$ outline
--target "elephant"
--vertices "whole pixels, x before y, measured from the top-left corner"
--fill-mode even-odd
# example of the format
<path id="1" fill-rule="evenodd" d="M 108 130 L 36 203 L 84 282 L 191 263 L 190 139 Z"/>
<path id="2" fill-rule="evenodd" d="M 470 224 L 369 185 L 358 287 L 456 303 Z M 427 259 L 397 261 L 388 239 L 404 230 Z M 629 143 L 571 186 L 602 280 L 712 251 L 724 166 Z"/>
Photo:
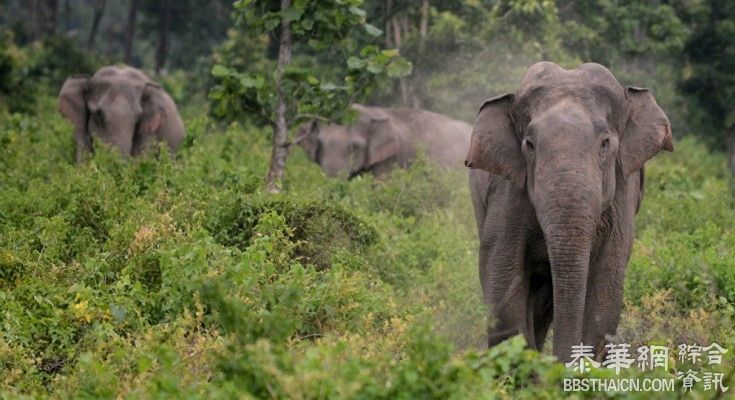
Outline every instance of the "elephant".
<path id="1" fill-rule="evenodd" d="M 309 158 L 320 165 L 328 176 L 346 176 L 350 178 L 369 171 L 376 176 L 381 176 L 396 167 L 406 168 L 416 157 L 418 149 L 423 147 L 428 157 L 441 165 L 449 167 L 454 166 L 461 167 L 469 140 L 472 125 L 433 112 L 417 109 L 394 109 L 353 104 L 352 109 L 358 113 L 357 122 L 351 126 L 347 126 L 315 120 L 304 123 L 299 127 L 295 141 L 303 148 Z"/>
<path id="2" fill-rule="evenodd" d="M 527 70 L 517 91 L 496 96 L 485 101 L 476 116 L 465 166 L 469 167 L 470 189 L 479 237 L 479 273 L 483 297 L 494 323 L 489 325 L 487 335 L 488 347 L 493 346 L 513 335 L 522 334 L 531 348 L 542 350 L 549 328 L 553 329 L 553 355 L 561 361 L 573 360 L 573 347 L 582 344 L 599 360 L 604 356 L 608 340 L 615 335 L 622 308 L 624 277 L 634 238 L 634 218 L 640 207 L 644 192 L 644 164 L 661 150 L 674 151 L 669 119 L 648 89 L 636 87 L 623 87 L 607 68 L 599 64 L 589 63 L 567 70 L 551 62 L 539 62 Z"/>
<path id="3" fill-rule="evenodd" d="M 98 70 L 93 76 L 75 75 L 68 78 L 62 86 L 58 99 L 58 109 L 74 126 L 77 163 L 83 162 L 85 152 L 93 152 L 93 138 L 98 138 L 119 150 L 123 157 L 136 156 L 147 150 L 157 141 L 165 142 L 173 153 L 177 150 L 185 134 L 184 126 L 173 100 L 161 87 L 150 80 L 142 71 L 129 67 L 105 66 Z"/>

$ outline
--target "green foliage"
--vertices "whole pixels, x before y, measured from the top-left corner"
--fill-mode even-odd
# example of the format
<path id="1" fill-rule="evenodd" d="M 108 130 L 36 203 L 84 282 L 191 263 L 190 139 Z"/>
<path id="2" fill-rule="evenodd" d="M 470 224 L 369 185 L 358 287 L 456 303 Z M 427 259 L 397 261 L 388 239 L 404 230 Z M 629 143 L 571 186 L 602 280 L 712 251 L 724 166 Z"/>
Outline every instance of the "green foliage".
<path id="1" fill-rule="evenodd" d="M 677 93 L 676 83 L 687 77 L 686 88 L 716 117 L 715 126 L 729 123 L 728 39 L 733 27 L 726 2 L 664 2 L 459 1 L 431 2 L 426 37 L 419 30 L 420 1 L 395 1 L 389 13 L 383 2 L 294 0 L 292 8 L 281 11 L 273 1 L 237 1 L 234 27 L 212 56 L 213 68 L 200 58 L 225 30 L 191 1 L 174 1 L 172 62 L 192 69 L 168 74 L 160 80 L 182 108 L 188 134 L 176 158 L 161 147 L 161 155 L 122 161 L 116 152 L 99 145 L 90 163 L 73 166 L 72 127 L 56 113 L 54 96 L 67 74 L 92 72 L 101 62 L 78 51 L 71 40 L 52 36 L 18 48 L 7 34 L 0 42 L 0 395 L 2 398 L 528 398 L 596 397 L 564 393 L 560 381 L 574 374 L 544 353 L 528 350 L 520 337 L 483 352 L 487 316 L 477 278 L 477 234 L 464 171 L 446 172 L 423 159 L 380 180 L 364 175 L 349 181 L 331 180 L 295 146 L 282 195 L 266 195 L 261 188 L 269 154 L 269 129 L 275 102 L 274 62 L 279 24 L 287 18 L 295 34 L 293 63 L 285 70 L 283 85 L 295 102 L 286 116 L 293 121 L 319 115 L 346 122 L 355 116 L 345 111 L 352 100 L 370 97 L 395 104 L 404 85 L 426 107 L 470 120 L 483 97 L 515 89 L 523 71 L 533 62 L 548 58 L 570 68 L 584 61 L 606 62 L 623 83 L 650 87 L 671 118 L 676 134 L 689 133 L 697 110 Z M 625 282 L 625 305 L 618 334 L 622 342 L 668 344 L 717 342 L 732 350 L 735 325 L 735 207 L 722 154 L 709 152 L 703 143 L 691 138 L 677 141 L 675 154 L 656 157 L 646 168 L 646 196 L 636 221 L 637 235 Z M 407 25 L 399 51 L 376 46 L 380 31 L 391 19 Z M 217 83 L 210 93 L 215 113 L 237 123 L 212 122 L 192 98 L 212 77 Z M 154 32 L 157 2 L 144 2 L 142 32 Z M 629 398 L 669 398 L 669 393 L 630 393 Z M 141 39 L 138 52 L 149 59 L 153 42 Z M 216 1 L 216 18 L 226 18 L 229 8 Z M 685 42 L 692 68 L 679 62 Z M 732 358 L 726 355 L 724 370 L 732 377 Z M 674 378 L 673 371 L 660 371 L 661 377 Z"/>
<path id="2" fill-rule="evenodd" d="M 293 398 L 566 398 L 559 380 L 573 374 L 546 355 L 529 350 L 518 337 L 486 352 L 475 351 L 483 346 L 486 314 L 478 285 L 476 228 L 464 172 L 445 172 L 422 158 L 408 170 L 397 170 L 381 181 L 366 175 L 349 181 L 330 180 L 299 150 L 295 150 L 283 194 L 275 196 L 260 192 L 269 146 L 266 131 L 236 124 L 222 129 L 200 114 L 185 115 L 189 136 L 175 160 L 166 153 L 127 161 L 100 145 L 88 165 L 73 166 L 72 128 L 54 110 L 53 98 L 41 98 L 42 113 L 36 117 L 18 114 L 0 121 L 0 173 L 4 187 L 0 203 L 0 393 L 6 397 L 155 397 L 230 398 L 234 396 Z M 647 168 L 647 192 L 637 223 L 638 237 L 627 275 L 624 312 L 619 333 L 623 341 L 667 343 L 715 341 L 731 349 L 735 299 L 733 201 L 728 192 L 722 156 L 709 154 L 701 143 L 679 140 L 676 154 L 656 158 Z"/>
<path id="3" fill-rule="evenodd" d="M 735 48 L 730 39 L 735 33 L 735 5 L 725 1 L 702 1 L 694 11 L 692 19 L 696 22 L 693 33 L 687 42 L 685 52 L 691 62 L 691 67 L 682 86 L 684 91 L 693 96 L 696 100 L 709 114 L 709 120 L 716 129 L 729 128 L 735 125 L 735 86 L 732 81 L 732 75 L 735 68 L 732 61 L 735 54 Z"/>
<path id="4" fill-rule="evenodd" d="M 97 58 L 78 49 L 70 38 L 60 36 L 48 36 L 41 41 L 30 46 L 29 76 L 44 83 L 50 88 L 59 88 L 68 77 L 75 74 L 93 74 L 103 64 Z"/>
<path id="5" fill-rule="evenodd" d="M 14 45 L 12 35 L 8 32 L 0 32 L 0 113 L 9 111 L 12 112 L 30 109 L 34 102 L 30 82 L 25 79 L 26 73 L 23 68 L 24 60 L 24 54 Z"/>
<path id="6" fill-rule="evenodd" d="M 66 78 L 74 74 L 93 74 L 99 65 L 99 61 L 77 49 L 70 39 L 59 36 L 50 36 L 25 48 L 18 48 L 14 43 L 12 35 L 8 32 L 0 32 L 0 112 L 5 111 L 15 112 L 32 110 L 39 95 L 56 94 Z"/>
<path id="7" fill-rule="evenodd" d="M 672 5 L 664 3 L 652 4 L 646 1 L 635 1 L 622 3 L 610 0 L 600 0 L 573 4 L 564 11 L 568 16 L 563 27 L 565 31 L 564 39 L 569 49 L 589 60 L 605 64 L 611 64 L 626 58 L 636 58 L 643 60 L 667 58 L 681 54 L 690 31 Z"/>
<path id="8" fill-rule="evenodd" d="M 368 36 L 378 36 L 382 32 L 366 22 L 366 12 L 360 8 L 363 0 L 337 1 L 295 1 L 289 9 L 274 8 L 272 2 L 246 1 L 235 2 L 235 13 L 240 30 L 259 36 L 267 35 L 275 43 L 282 21 L 288 21 L 297 58 L 293 65 L 284 66 L 283 77 L 278 81 L 272 72 L 276 67 L 273 62 L 261 61 L 244 61 L 234 52 L 227 51 L 230 45 L 225 44 L 223 64 L 215 64 L 211 71 L 218 84 L 210 90 L 210 97 L 214 102 L 214 114 L 231 120 L 249 118 L 259 125 L 273 125 L 275 120 L 277 84 L 290 96 L 286 118 L 289 122 L 319 116 L 339 121 L 348 121 L 352 115 L 347 108 L 356 97 L 367 93 L 380 76 L 397 77 L 410 73 L 411 65 L 394 50 L 381 50 L 375 45 L 364 46 L 356 55 L 356 29 L 361 28 Z M 345 49 L 338 57 L 342 60 L 342 72 L 335 74 L 325 74 L 310 63 L 313 52 L 323 51 L 328 48 Z M 244 64 L 250 68 L 246 72 L 239 69 Z M 253 46 L 259 48 L 256 42 L 245 40 Z M 237 40 L 239 34 L 231 34 L 232 40 Z"/>

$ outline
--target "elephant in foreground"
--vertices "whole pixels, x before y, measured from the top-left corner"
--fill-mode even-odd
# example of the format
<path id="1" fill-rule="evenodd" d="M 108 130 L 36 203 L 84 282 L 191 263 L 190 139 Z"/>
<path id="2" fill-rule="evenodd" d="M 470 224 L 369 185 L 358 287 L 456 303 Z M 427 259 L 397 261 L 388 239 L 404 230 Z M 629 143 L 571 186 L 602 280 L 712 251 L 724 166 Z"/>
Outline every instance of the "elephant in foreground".
<path id="1" fill-rule="evenodd" d="M 130 67 L 106 66 L 97 71 L 93 76 L 72 76 L 65 81 L 58 98 L 58 109 L 64 117 L 71 121 L 74 127 L 76 147 L 76 162 L 82 162 L 85 152 L 93 151 L 93 137 L 117 148 L 124 157 L 139 155 L 159 141 L 165 142 L 172 152 L 176 151 L 184 136 L 184 126 L 173 100 L 160 86 L 154 83 L 142 72 Z"/>
<path id="2" fill-rule="evenodd" d="M 415 109 L 396 109 L 367 106 L 356 104 L 351 107 L 359 114 L 356 123 L 351 126 L 347 126 L 315 120 L 303 124 L 299 127 L 296 140 L 305 151 L 310 159 L 319 164 L 329 176 L 343 176 L 351 178 L 368 171 L 379 177 L 395 167 L 407 167 L 416 156 L 421 147 L 429 158 L 444 166 L 461 166 L 465 155 L 472 126 L 466 123 L 430 111 Z"/>
<path id="3" fill-rule="evenodd" d="M 553 327 L 553 353 L 560 360 L 569 361 L 573 345 L 589 345 L 598 359 L 604 355 L 607 335 L 615 335 L 622 307 L 624 275 L 634 241 L 634 217 L 640 206 L 644 191 L 644 163 L 662 150 L 673 151 L 670 121 L 647 89 L 632 87 L 624 88 L 606 67 L 592 62 L 568 71 L 551 62 L 540 62 L 528 68 L 517 92 L 503 94 L 485 101 L 476 117 L 466 162 L 470 170 L 470 187 L 480 239 L 479 272 L 484 298 L 496 323 L 488 329 L 488 345 L 492 346 L 515 334 L 523 334 L 530 346 L 540 350 L 543 346 L 549 327 Z"/>

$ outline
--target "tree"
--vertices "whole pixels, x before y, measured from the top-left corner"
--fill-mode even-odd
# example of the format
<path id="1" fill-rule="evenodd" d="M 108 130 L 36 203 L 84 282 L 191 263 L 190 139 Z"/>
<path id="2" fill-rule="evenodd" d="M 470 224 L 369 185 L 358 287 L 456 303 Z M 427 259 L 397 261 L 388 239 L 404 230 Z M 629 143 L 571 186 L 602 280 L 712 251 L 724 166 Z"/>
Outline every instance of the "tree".
<path id="1" fill-rule="evenodd" d="M 288 147 L 288 124 L 286 120 L 286 98 L 287 94 L 283 80 L 284 70 L 291 62 L 292 48 L 292 44 L 290 24 L 290 18 L 282 17 L 279 35 L 279 52 L 275 79 L 276 91 L 276 117 L 273 138 L 271 160 L 268 174 L 266 178 L 268 192 L 277 192 L 280 190 L 279 185 L 284 173 Z M 286 13 L 291 7 L 291 0 L 281 0 L 281 12 Z"/>
<path id="2" fill-rule="evenodd" d="M 133 49 L 134 40 L 137 22 L 137 17 L 139 6 L 139 0 L 130 0 L 126 27 L 125 34 L 124 55 L 123 59 L 125 64 L 130 64 L 132 59 Z"/>
<path id="3" fill-rule="evenodd" d="M 273 131 L 271 161 L 266 180 L 266 191 L 277 192 L 281 190 L 289 144 L 288 137 L 289 126 L 301 119 L 314 118 L 348 121 L 353 116 L 348 107 L 355 97 L 365 92 L 379 75 L 402 76 L 410 73 L 411 65 L 394 50 L 382 50 L 374 45 L 365 45 L 359 53 L 350 55 L 356 48 L 356 38 L 366 34 L 374 39 L 383 32 L 366 22 L 366 13 L 362 8 L 362 0 L 283 0 L 277 8 L 268 0 L 241 0 L 235 4 L 235 14 L 240 26 L 258 37 L 278 37 L 278 56 L 274 74 L 267 72 L 273 65 L 264 61 L 265 69 L 258 72 L 242 72 L 224 65 L 215 65 L 212 72 L 220 83 L 212 89 L 210 96 L 216 103 L 215 114 L 232 117 L 244 115 L 260 123 L 270 125 Z M 325 56 L 342 60 L 343 67 L 338 69 L 341 73 L 317 75 L 321 68 L 300 65 L 318 65 L 323 69 L 330 69 L 318 63 L 306 61 Z M 298 52 L 301 57 L 297 67 L 292 56 Z"/>
<path id="4" fill-rule="evenodd" d="M 158 41 L 156 49 L 155 66 L 155 70 L 157 74 L 160 74 L 165 64 L 168 53 L 169 43 L 169 32 L 171 24 L 172 15 L 171 0 L 161 0 L 158 10 Z"/>
<path id="5" fill-rule="evenodd" d="M 31 27 L 30 31 L 32 40 L 38 40 L 49 35 L 53 34 L 56 30 L 58 19 L 59 4 L 58 0 L 33 0 L 29 2 L 31 10 L 30 21 Z"/>
<path id="6" fill-rule="evenodd" d="M 735 78 L 735 45 L 732 40 L 735 35 L 735 5 L 731 1 L 715 0 L 707 0 L 695 13 L 694 30 L 686 45 L 685 51 L 691 70 L 690 77 L 682 83 L 683 92 L 692 96 L 708 114 L 708 121 L 717 132 L 720 139 L 720 143 L 724 142 L 728 151 L 728 166 L 735 175 Z"/>
<path id="7" fill-rule="evenodd" d="M 107 0 L 89 0 L 88 2 L 90 3 L 93 9 L 93 18 L 92 25 L 88 39 L 87 44 L 87 50 L 91 51 L 94 47 L 94 43 L 99 27 L 102 18 L 107 4 Z"/>

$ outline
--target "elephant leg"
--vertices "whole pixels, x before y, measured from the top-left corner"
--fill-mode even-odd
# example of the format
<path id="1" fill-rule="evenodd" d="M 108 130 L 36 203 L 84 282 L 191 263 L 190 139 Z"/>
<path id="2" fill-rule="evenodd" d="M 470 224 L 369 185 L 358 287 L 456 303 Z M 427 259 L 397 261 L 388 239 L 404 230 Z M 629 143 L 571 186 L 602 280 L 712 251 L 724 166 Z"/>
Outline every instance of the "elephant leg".
<path id="1" fill-rule="evenodd" d="M 532 312 L 530 320 L 532 324 L 529 329 L 533 334 L 533 342 L 528 343 L 537 350 L 542 351 L 553 317 L 553 292 L 550 278 L 535 276 L 531 278 L 531 289 L 532 294 L 529 298 L 529 307 L 532 307 Z"/>
<path id="2" fill-rule="evenodd" d="M 93 152 L 92 142 L 92 138 L 87 132 L 86 128 L 76 128 L 75 131 L 75 158 L 77 163 L 82 163 L 84 160 L 85 154 L 89 154 Z"/>
<path id="3" fill-rule="evenodd" d="M 530 224 L 526 218 L 534 215 L 532 207 L 509 182 L 504 181 L 491 190 L 483 189 L 487 196 L 485 202 L 487 209 L 480 239 L 480 275 L 485 303 L 489 306 L 492 325 L 488 328 L 488 345 L 493 346 L 516 334 L 522 333 L 531 346 L 533 342 L 533 331 L 529 329 L 528 314 L 531 309 L 528 303 L 530 270 L 527 264 L 527 252 Z"/>
<path id="4" fill-rule="evenodd" d="M 527 301 L 529 291 L 528 278 L 524 271 L 521 260 L 510 259 L 506 256 L 515 252 L 505 246 L 496 246 L 487 258 L 482 257 L 486 261 L 481 270 L 481 276 L 483 280 L 486 298 L 489 304 L 491 313 L 495 318 L 488 329 L 488 346 L 491 347 L 519 333 L 523 333 L 527 340 L 531 340 L 532 333 L 528 331 L 527 317 L 528 307 Z"/>
<path id="5" fill-rule="evenodd" d="M 522 332 L 528 341 L 533 339 L 528 337 L 533 334 L 527 331 L 527 303 L 523 300 L 527 299 L 528 287 L 528 281 L 521 276 L 515 276 L 510 279 L 501 279 L 506 286 L 502 288 L 497 285 L 492 285 L 491 290 L 491 310 L 496 319 L 495 324 L 490 326 L 488 330 L 488 346 L 492 347 L 509 338 Z"/>
<path id="6" fill-rule="evenodd" d="M 149 150 L 154 145 L 156 141 L 156 137 L 153 135 L 139 134 L 135 134 L 133 138 L 132 148 L 131 153 L 132 156 L 137 156 Z"/>

